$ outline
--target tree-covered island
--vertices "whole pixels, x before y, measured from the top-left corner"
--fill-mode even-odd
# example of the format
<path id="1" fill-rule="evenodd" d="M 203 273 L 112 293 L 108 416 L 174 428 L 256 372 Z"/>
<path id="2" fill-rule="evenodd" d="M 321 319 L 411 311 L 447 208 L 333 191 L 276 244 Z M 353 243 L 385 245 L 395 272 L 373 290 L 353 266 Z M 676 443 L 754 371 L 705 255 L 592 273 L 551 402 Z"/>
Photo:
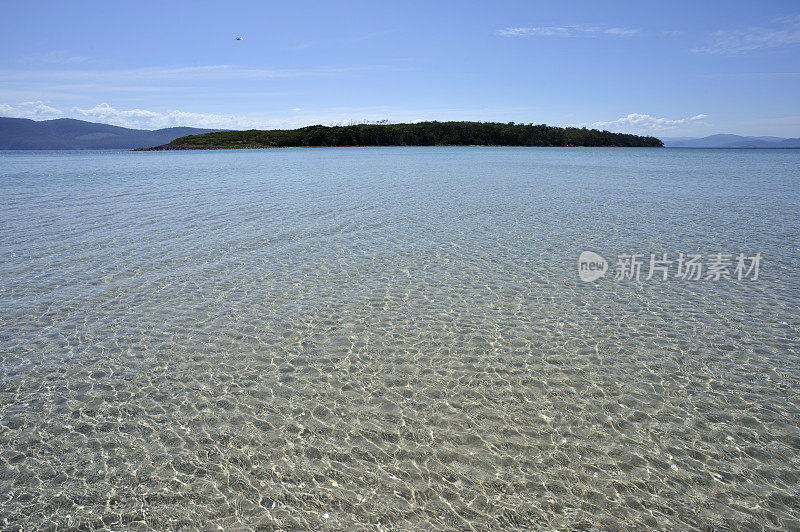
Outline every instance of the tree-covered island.
<path id="1" fill-rule="evenodd" d="M 369 123 L 340 126 L 326 126 L 318 125 L 289 130 L 262 130 L 228 131 L 186 136 L 174 140 L 167 144 L 145 149 L 150 150 L 223 149 L 297 147 L 397 146 L 501 146 L 556 147 L 576 146 L 591 147 L 663 147 L 662 141 L 656 138 L 582 128 L 526 124 L 470 122 L 434 122 L 388 124 L 390 123 Z"/>

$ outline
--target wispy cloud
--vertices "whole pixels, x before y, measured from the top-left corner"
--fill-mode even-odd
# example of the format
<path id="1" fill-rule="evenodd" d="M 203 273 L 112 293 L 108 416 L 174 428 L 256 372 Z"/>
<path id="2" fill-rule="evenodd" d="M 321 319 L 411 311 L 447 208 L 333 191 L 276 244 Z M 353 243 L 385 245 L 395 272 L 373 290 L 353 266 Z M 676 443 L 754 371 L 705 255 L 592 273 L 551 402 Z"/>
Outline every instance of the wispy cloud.
<path id="1" fill-rule="evenodd" d="M 33 53 L 20 57 L 19 62 L 28 65 L 45 65 L 54 66 L 52 65 L 66 66 L 85 65 L 93 61 L 87 56 L 74 54 L 61 50 L 53 50 L 53 51 Z"/>
<path id="2" fill-rule="evenodd" d="M 122 69 L 69 68 L 0 69 L 0 102 L 33 101 L 68 101 L 78 103 L 86 102 L 88 96 L 90 104 L 111 99 L 134 101 L 139 101 L 144 93 L 175 94 L 174 101 L 181 101 L 181 96 L 225 90 L 224 95 L 245 94 L 250 98 L 285 94 L 291 81 L 344 78 L 361 76 L 365 73 L 396 68 L 390 65 L 326 66 L 290 69 L 276 69 L 228 65 L 223 64 L 179 67 L 149 67 Z"/>
<path id="3" fill-rule="evenodd" d="M 696 53 L 719 54 L 740 54 L 763 49 L 776 48 L 800 44 L 800 15 L 793 15 L 774 19 L 767 26 L 755 26 L 744 29 L 732 30 L 721 30 L 716 32 L 709 44 L 692 49 Z"/>
<path id="4" fill-rule="evenodd" d="M 609 35 L 624 36 L 632 36 L 638 34 L 640 30 L 627 28 L 612 27 L 602 30 L 602 32 Z"/>
<path id="5" fill-rule="evenodd" d="M 655 117 L 647 114 L 632 113 L 628 115 L 612 121 L 602 121 L 591 123 L 587 123 L 575 124 L 574 127 L 588 127 L 600 129 L 606 129 L 618 132 L 643 133 L 650 133 L 673 129 L 683 125 L 700 122 L 709 115 L 703 114 L 699 114 L 687 118 L 677 119 L 672 119 Z"/>
<path id="6" fill-rule="evenodd" d="M 637 34 L 641 31 L 638 29 L 578 24 L 576 25 L 546 26 L 526 27 L 509 27 L 504 29 L 498 30 L 498 35 L 509 37 L 524 37 L 531 36 L 554 37 L 571 37 L 584 35 L 597 36 L 607 35 L 608 36 L 632 36 Z"/>
<path id="7" fill-rule="evenodd" d="M 45 81 L 49 82 L 78 80 L 109 81 L 115 82 L 122 81 L 132 82 L 163 81 L 213 80 L 291 78 L 321 76 L 371 70 L 377 68 L 368 66 L 358 67 L 325 67 L 302 69 L 272 69 L 240 67 L 231 65 L 208 65 L 200 66 L 169 68 L 110 69 L 104 70 L 69 69 L 26 70 L 16 71 L 1 71 L 0 75 L 6 81 Z"/>
<path id="8" fill-rule="evenodd" d="M 0 103 L 0 117 L 23 118 L 38 120 L 47 120 L 59 118 L 74 118 L 138 129 L 156 129 L 179 126 L 230 129 L 242 129 L 265 126 L 265 122 L 242 116 L 189 112 L 178 110 L 159 112 L 137 108 L 131 109 L 117 109 L 104 102 L 88 109 L 74 107 L 66 112 L 48 105 L 41 101 L 14 104 Z"/>
<path id="9" fill-rule="evenodd" d="M 137 129 L 157 129 L 169 127 L 184 126 L 207 128 L 242 129 L 257 127 L 259 123 L 251 119 L 234 115 L 225 115 L 210 113 L 201 113 L 172 110 L 165 112 L 158 112 L 137 108 L 125 110 L 113 108 L 109 104 L 104 102 L 89 109 L 83 109 L 76 107 L 72 108 L 73 115 L 87 120 Z"/>
<path id="10" fill-rule="evenodd" d="M 22 102 L 18 104 L 0 104 L 0 116 L 16 118 L 25 118 L 39 120 L 57 118 L 63 114 L 61 110 L 52 107 L 41 101 L 35 101 L 33 102 Z"/>
<path id="11" fill-rule="evenodd" d="M 703 74 L 699 77 L 714 79 L 779 79 L 783 78 L 788 79 L 800 77 L 800 72 L 796 72 L 787 71 L 785 72 L 734 72 L 712 73 Z"/>

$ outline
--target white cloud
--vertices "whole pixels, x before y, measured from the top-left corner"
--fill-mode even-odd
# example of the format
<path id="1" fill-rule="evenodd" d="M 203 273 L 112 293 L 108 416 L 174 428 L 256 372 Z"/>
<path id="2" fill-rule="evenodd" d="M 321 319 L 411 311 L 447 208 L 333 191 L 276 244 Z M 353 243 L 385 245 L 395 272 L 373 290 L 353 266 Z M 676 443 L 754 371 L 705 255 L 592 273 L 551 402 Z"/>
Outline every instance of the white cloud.
<path id="1" fill-rule="evenodd" d="M 6 104 L 0 104 L 0 116 L 16 118 L 25 118 L 38 120 L 42 120 L 56 118 L 62 115 L 61 111 L 45 104 L 43 101 L 36 101 L 34 102 L 22 102 L 16 105 Z"/>
<path id="2" fill-rule="evenodd" d="M 503 36 L 515 37 L 530 36 L 557 36 L 566 37 L 570 35 L 570 30 L 566 27 L 509 27 L 498 31 L 499 34 Z"/>
<path id="3" fill-rule="evenodd" d="M 179 110 L 170 110 L 163 112 L 137 108 L 129 109 L 118 109 L 104 102 L 89 108 L 74 107 L 64 112 L 45 105 L 41 102 L 25 102 L 13 105 L 0 103 L 0 116 L 23 117 L 41 120 L 56 118 L 74 118 L 92 122 L 103 123 L 138 129 L 156 129 L 181 126 L 220 129 L 287 129 L 316 124 L 355 123 L 385 119 L 387 114 L 392 114 L 392 110 L 387 108 L 340 108 L 317 110 L 308 110 L 301 108 L 292 108 L 287 114 L 270 116 L 259 114 L 246 116 L 242 115 L 191 112 Z M 396 113 L 392 121 L 407 121 L 409 117 L 402 112 Z M 418 117 L 418 111 L 413 111 L 414 115 Z"/>
<path id="4" fill-rule="evenodd" d="M 312 109 L 292 108 L 279 115 L 267 115 L 263 114 L 245 115 L 202 113 L 179 110 L 156 111 L 138 108 L 118 109 L 105 102 L 89 108 L 74 107 L 64 112 L 40 102 L 21 102 L 14 105 L 0 104 L 0 116 L 26 117 L 40 120 L 55 118 L 72 118 L 138 129 L 156 129 L 181 126 L 218 129 L 287 129 L 316 124 L 344 124 L 388 120 L 392 122 L 417 122 L 425 120 L 464 120 L 507 121 L 520 112 L 529 109 L 501 109 L 508 119 L 499 119 L 491 109 L 429 109 L 401 110 L 385 107 Z M 613 121 L 573 124 L 574 127 L 588 127 L 640 133 L 654 133 L 689 124 L 701 124 L 706 115 L 702 114 L 675 120 L 634 113 Z"/>
<path id="5" fill-rule="evenodd" d="M 587 127 L 599 129 L 605 129 L 617 132 L 640 133 L 650 133 L 674 129 L 679 126 L 697 123 L 708 117 L 706 114 L 699 114 L 688 118 L 676 119 L 659 118 L 646 114 L 632 113 L 628 115 L 612 121 L 603 121 L 591 123 L 574 124 L 573 127 Z"/>
<path id="6" fill-rule="evenodd" d="M 161 113 L 137 108 L 126 110 L 115 109 L 105 102 L 88 109 L 72 108 L 75 114 L 86 120 L 139 129 L 155 129 L 182 126 L 205 128 L 244 129 L 259 126 L 253 120 L 234 115 L 225 115 L 210 113 L 199 113 L 174 110 Z"/>
<path id="7" fill-rule="evenodd" d="M 263 123 L 239 116 L 208 113 L 198 113 L 175 110 L 168 111 L 163 113 L 137 108 L 125 110 L 115 109 L 105 102 L 88 109 L 74 107 L 67 113 L 39 101 L 14 104 L 0 104 L 0 116 L 16 118 L 27 118 L 37 120 L 43 120 L 68 117 L 138 129 L 156 129 L 179 126 L 185 126 L 207 128 L 241 129 L 263 125 Z"/>
<path id="8" fill-rule="evenodd" d="M 510 37 L 541 36 L 571 37 L 582 35 L 632 36 L 638 34 L 640 30 L 636 29 L 616 27 L 608 27 L 593 25 L 565 25 L 561 26 L 516 27 L 505 28 L 498 31 L 499 35 Z"/>
<path id="9" fill-rule="evenodd" d="M 603 30 L 605 34 L 613 35 L 626 36 L 630 36 L 635 35 L 639 33 L 639 29 L 634 29 L 614 27 L 615 28 L 610 28 Z"/>
<path id="10" fill-rule="evenodd" d="M 793 15 L 772 20 L 769 26 L 756 26 L 745 29 L 735 30 L 720 30 L 715 33 L 710 44 L 691 50 L 696 53 L 721 54 L 739 54 L 767 48 L 775 48 L 800 44 L 800 15 Z"/>

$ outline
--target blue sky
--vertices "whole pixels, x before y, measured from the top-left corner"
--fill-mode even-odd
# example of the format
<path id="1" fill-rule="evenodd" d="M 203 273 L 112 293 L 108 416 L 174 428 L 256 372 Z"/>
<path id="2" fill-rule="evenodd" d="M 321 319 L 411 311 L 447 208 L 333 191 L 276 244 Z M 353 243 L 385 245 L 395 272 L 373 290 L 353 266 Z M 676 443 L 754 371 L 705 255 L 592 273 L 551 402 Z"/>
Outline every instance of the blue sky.
<path id="1" fill-rule="evenodd" d="M 42 119 L 68 117 L 148 129 L 178 125 L 238 128 L 270 128 L 369 120 L 474 120 L 579 125 L 661 136 L 700 136 L 719 132 L 800 137 L 800 1 L 657 2 L 526 2 L 522 1 L 394 2 L 243 2 L 229 1 L 45 2 L 0 2 L 0 115 Z"/>

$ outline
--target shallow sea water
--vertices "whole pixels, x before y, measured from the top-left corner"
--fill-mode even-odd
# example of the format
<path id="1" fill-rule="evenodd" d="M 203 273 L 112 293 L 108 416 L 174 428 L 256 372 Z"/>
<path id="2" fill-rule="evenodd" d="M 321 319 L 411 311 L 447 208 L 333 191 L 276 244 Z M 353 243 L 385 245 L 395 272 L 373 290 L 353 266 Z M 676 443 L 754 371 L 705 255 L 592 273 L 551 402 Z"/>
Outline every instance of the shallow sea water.
<path id="1" fill-rule="evenodd" d="M 357 148 L 179 152 L 0 152 L 0 529 L 122 528 L 327 529 L 606 529 L 637 528 L 800 529 L 800 150 L 738 150 L 455 148 Z M 615 280 L 612 275 L 588 284 L 577 278 L 577 257 L 587 249 L 613 260 L 621 253 L 762 253 L 758 281 Z"/>

